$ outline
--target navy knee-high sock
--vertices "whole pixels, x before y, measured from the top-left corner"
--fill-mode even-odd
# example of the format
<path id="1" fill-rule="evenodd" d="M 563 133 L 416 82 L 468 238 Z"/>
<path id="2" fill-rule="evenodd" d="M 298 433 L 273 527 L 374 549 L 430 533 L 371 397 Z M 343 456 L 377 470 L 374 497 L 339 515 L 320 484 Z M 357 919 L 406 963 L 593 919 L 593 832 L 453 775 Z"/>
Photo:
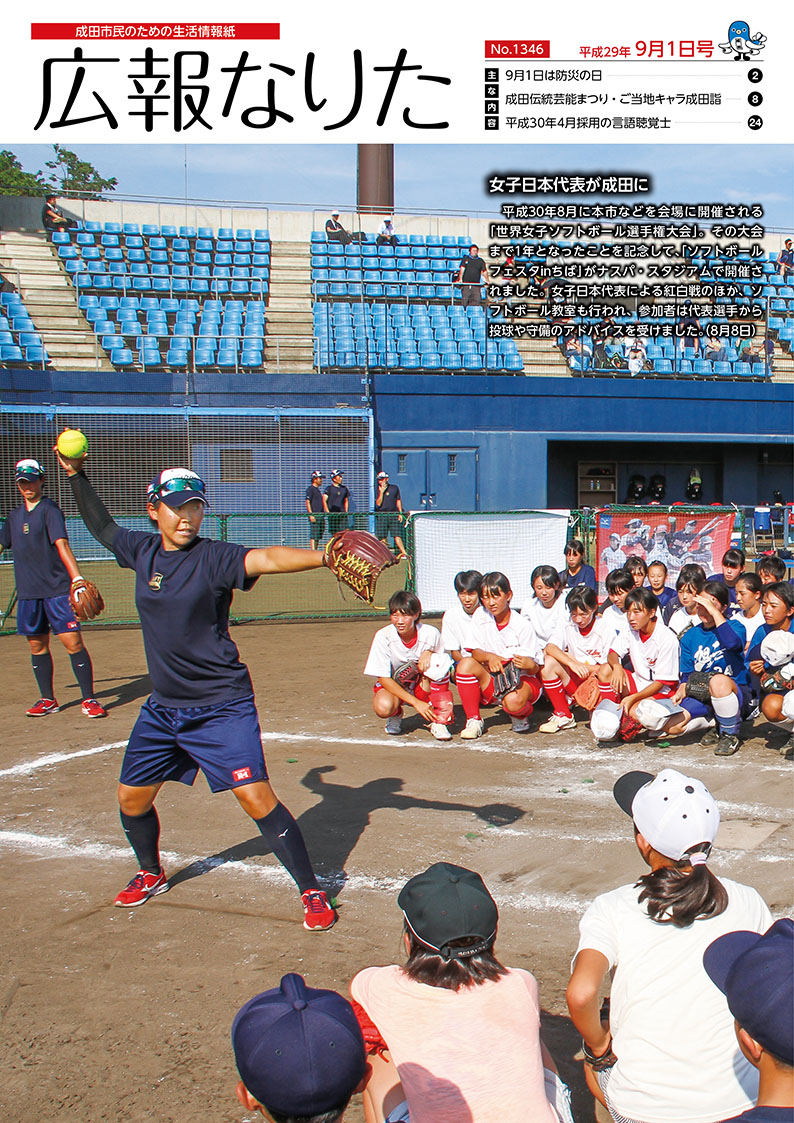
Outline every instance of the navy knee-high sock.
<path id="1" fill-rule="evenodd" d="M 40 695 L 44 699 L 50 700 L 54 698 L 53 687 L 53 660 L 51 655 L 48 651 L 40 655 L 32 654 L 31 659 L 33 669 Z"/>
<path id="2" fill-rule="evenodd" d="M 317 882 L 300 828 L 293 816 L 285 806 L 279 802 L 269 814 L 254 821 L 271 850 L 295 881 L 301 893 L 318 888 Z"/>
<path id="3" fill-rule="evenodd" d="M 156 874 L 161 871 L 159 848 L 160 824 L 156 810 L 153 806 L 149 811 L 140 816 L 132 816 L 120 811 L 121 823 L 128 840 L 135 853 L 141 869 Z"/>
<path id="4" fill-rule="evenodd" d="M 85 649 L 77 653 L 70 655 L 72 669 L 79 686 L 83 700 L 93 698 L 93 672 L 92 663 L 88 653 Z"/>

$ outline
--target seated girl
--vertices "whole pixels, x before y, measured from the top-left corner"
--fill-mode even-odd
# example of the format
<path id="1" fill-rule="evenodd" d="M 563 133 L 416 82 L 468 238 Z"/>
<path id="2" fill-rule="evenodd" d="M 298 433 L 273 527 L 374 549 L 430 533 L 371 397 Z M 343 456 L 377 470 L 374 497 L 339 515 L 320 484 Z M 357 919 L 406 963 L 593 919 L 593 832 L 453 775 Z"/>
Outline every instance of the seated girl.
<path id="1" fill-rule="evenodd" d="M 514 733 L 529 732 L 529 716 L 542 691 L 539 675 L 543 657 L 539 642 L 530 622 L 511 608 L 512 592 L 507 576 L 495 570 L 483 576 L 481 598 L 485 613 L 477 625 L 471 657 L 462 658 L 457 665 L 455 682 L 467 720 L 466 726 L 461 733 L 462 739 L 474 739 L 484 734 L 484 724 L 480 715 L 480 703 L 488 704 L 498 697 L 503 709 L 510 717 Z M 511 666 L 516 670 L 517 685 L 505 689 L 504 673 Z"/>
<path id="2" fill-rule="evenodd" d="M 708 729 L 699 743 L 704 746 L 714 745 L 715 756 L 729 756 L 737 752 L 741 744 L 739 733 L 742 720 L 748 716 L 752 707 L 752 698 L 749 676 L 744 660 L 744 632 L 740 625 L 728 617 L 729 605 L 728 589 L 720 581 L 707 582 L 703 591 L 694 597 L 698 623 L 683 634 L 680 640 L 679 667 L 680 685 L 673 699 L 683 708 L 683 713 L 674 715 L 665 726 L 665 732 L 673 736 L 689 731 Z M 692 673 L 708 673 L 708 700 L 688 694 L 687 685 Z"/>
<path id="3" fill-rule="evenodd" d="M 749 649 L 756 631 L 765 621 L 761 609 L 761 599 L 764 586 L 759 576 L 755 573 L 742 573 L 735 583 L 736 602 L 739 608 L 739 613 L 733 616 L 734 620 L 741 625 L 745 634 L 745 650 Z"/>
<path id="4" fill-rule="evenodd" d="M 628 717 L 635 718 L 633 711 L 637 703 L 646 698 L 670 698 L 677 689 L 679 681 L 679 652 L 676 637 L 662 622 L 657 599 L 649 588 L 635 588 L 625 599 L 625 609 L 629 626 L 628 635 L 621 633 L 613 637 L 606 663 L 598 668 L 598 675 L 602 700 L 617 702 Z M 625 654 L 630 654 L 633 671 L 628 671 L 621 665 Z"/>
<path id="5" fill-rule="evenodd" d="M 540 1004 L 536 979 L 526 970 L 505 968 L 494 955 L 499 910 L 478 873 L 449 863 L 438 863 L 408 881 L 397 898 L 403 913 L 402 939 L 407 957 L 406 964 L 366 968 L 353 978 L 350 990 L 368 1048 L 372 1072 L 363 1094 L 366 1123 L 394 1123 L 410 1119 L 414 1123 L 523 1123 L 572 1123 L 569 1091 L 560 1081 L 553 1062 L 540 1037 Z"/>
<path id="6" fill-rule="evenodd" d="M 752 675 L 762 679 L 761 687 L 769 679 L 764 677 L 767 670 L 761 651 L 761 646 L 765 637 L 775 631 L 794 633 L 794 587 L 786 580 L 765 586 L 762 601 L 762 611 L 765 623 L 756 630 L 746 657 L 748 668 Z M 783 706 L 787 692 L 777 687 L 769 687 L 762 692 L 761 712 L 766 719 L 790 735 L 779 751 L 788 759 L 794 759 L 794 718 L 787 716 Z"/>
<path id="7" fill-rule="evenodd" d="M 660 608 L 664 609 L 669 602 L 675 595 L 675 588 L 666 585 L 668 570 L 666 564 L 661 561 L 653 561 L 648 567 L 648 580 L 649 586 L 659 602 Z"/>
<path id="8" fill-rule="evenodd" d="M 527 602 L 522 606 L 521 615 L 529 620 L 542 650 L 551 641 L 559 643 L 564 625 L 569 621 L 563 593 L 563 583 L 557 570 L 547 564 L 536 567 L 532 572 L 531 579 L 532 594 Z"/>
<path id="9" fill-rule="evenodd" d="M 566 567 L 560 574 L 563 587 L 573 588 L 579 585 L 585 585 L 597 591 L 597 584 L 595 571 L 592 566 L 585 564 L 585 545 L 580 539 L 573 539 L 567 542 L 564 552 L 566 561 Z"/>
<path id="10" fill-rule="evenodd" d="M 386 721 L 385 732 L 396 736 L 402 732 L 403 705 L 410 704 L 429 726 L 432 736 L 438 740 L 449 740 L 451 735 L 448 727 L 453 717 L 453 702 L 447 673 L 440 681 L 431 681 L 427 675 L 432 655 L 443 653 L 443 643 L 438 629 L 421 621 L 422 606 L 416 594 L 407 590 L 399 590 L 389 600 L 390 623 L 375 634 L 364 670 L 365 675 L 375 677 L 373 689 L 373 709 L 376 715 Z"/>
<path id="11" fill-rule="evenodd" d="M 593 590 L 585 586 L 578 586 L 567 595 L 566 602 L 571 621 L 564 627 L 561 646 L 551 643 L 547 645 L 541 676 L 543 687 L 553 707 L 552 717 L 538 728 L 540 733 L 554 734 L 565 728 L 574 728 L 576 723 L 572 714 L 569 700 L 578 687 L 597 666 L 606 662 L 614 634 L 608 622 L 597 614 L 597 597 Z"/>
<path id="12" fill-rule="evenodd" d="M 454 586 L 457 596 L 455 603 L 444 613 L 441 623 L 441 632 L 444 648 L 456 663 L 465 656 L 470 654 L 472 630 L 485 613 L 480 602 L 480 594 L 482 583 L 482 574 L 475 570 L 457 572 L 454 581 Z"/>

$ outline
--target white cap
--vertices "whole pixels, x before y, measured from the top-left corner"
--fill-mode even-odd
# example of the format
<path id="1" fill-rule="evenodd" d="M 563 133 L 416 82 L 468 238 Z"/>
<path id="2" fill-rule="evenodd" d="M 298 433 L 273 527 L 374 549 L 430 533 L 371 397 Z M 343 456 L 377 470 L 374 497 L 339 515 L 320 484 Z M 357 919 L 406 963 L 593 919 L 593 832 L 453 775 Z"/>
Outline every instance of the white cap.
<path id="1" fill-rule="evenodd" d="M 600 701 L 593 711 L 590 722 L 590 728 L 596 740 L 610 740 L 616 737 L 621 724 L 622 710 L 618 703 L 608 699 Z"/>
<path id="2" fill-rule="evenodd" d="M 427 670 L 425 672 L 426 677 L 433 682 L 439 682 L 448 676 L 453 664 L 452 660 L 448 653 L 444 652 L 432 654 Z"/>
<path id="3" fill-rule="evenodd" d="M 711 844 L 716 836 L 720 820 L 719 810 L 713 797 L 702 782 L 672 769 L 664 769 L 655 777 L 651 773 L 635 771 L 624 775 L 614 784 L 613 793 L 619 806 L 632 817 L 634 824 L 650 845 L 661 854 L 678 862 L 691 848 L 699 843 Z"/>
<path id="4" fill-rule="evenodd" d="M 763 638 L 760 649 L 761 656 L 764 662 L 772 667 L 781 667 L 794 658 L 794 635 L 789 631 L 774 631 L 769 633 Z"/>
<path id="5" fill-rule="evenodd" d="M 385 471 L 381 471 L 377 476 L 378 480 L 386 478 L 389 478 L 389 474 Z"/>
<path id="6" fill-rule="evenodd" d="M 633 715 L 644 727 L 652 731 L 661 731 L 671 716 L 684 712 L 682 707 L 677 705 L 668 699 L 645 698 L 638 702 L 634 708 Z"/>
<path id="7" fill-rule="evenodd" d="M 341 214 L 338 208 L 336 208 L 330 212 L 332 216 Z"/>

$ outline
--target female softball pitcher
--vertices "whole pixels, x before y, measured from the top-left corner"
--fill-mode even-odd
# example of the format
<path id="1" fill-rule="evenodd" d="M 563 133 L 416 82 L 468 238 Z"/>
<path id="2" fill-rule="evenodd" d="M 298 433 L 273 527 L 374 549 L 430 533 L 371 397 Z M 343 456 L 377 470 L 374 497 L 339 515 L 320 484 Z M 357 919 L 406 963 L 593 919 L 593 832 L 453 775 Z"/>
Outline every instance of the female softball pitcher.
<path id="1" fill-rule="evenodd" d="M 143 706 L 130 737 L 122 765 L 118 793 L 122 825 L 141 869 L 115 899 L 116 906 L 133 907 L 170 888 L 159 855 L 160 822 L 153 803 L 163 783 L 170 780 L 192 785 L 200 768 L 213 792 L 232 790 L 240 805 L 254 821 L 270 848 L 297 883 L 305 912 L 304 927 L 313 931 L 330 929 L 338 917 L 317 883 L 300 829 L 291 813 L 279 802 L 268 780 L 251 678 L 227 629 L 233 589 L 250 589 L 260 575 L 298 572 L 322 567 L 322 551 L 281 547 L 253 549 L 198 537 L 207 504 L 204 480 L 186 468 L 165 469 L 151 482 L 147 494 L 147 513 L 157 527 L 156 534 L 126 530 L 114 521 L 83 472 L 83 460 L 57 456 L 68 476 L 77 505 L 90 534 L 114 554 L 119 566 L 136 571 L 136 600 L 153 691 Z"/>

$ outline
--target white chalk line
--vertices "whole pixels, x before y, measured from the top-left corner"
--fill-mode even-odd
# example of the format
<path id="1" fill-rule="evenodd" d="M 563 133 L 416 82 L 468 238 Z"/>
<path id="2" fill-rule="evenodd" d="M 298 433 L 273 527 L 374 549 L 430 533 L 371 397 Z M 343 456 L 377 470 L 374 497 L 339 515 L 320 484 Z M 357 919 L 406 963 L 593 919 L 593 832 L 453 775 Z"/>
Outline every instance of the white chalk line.
<path id="1" fill-rule="evenodd" d="M 127 746 L 127 740 L 124 740 L 81 750 L 69 752 L 52 753 L 0 770 L 0 778 L 28 775 L 40 769 L 81 757 L 87 757 L 102 754 L 115 749 Z"/>
<path id="2" fill-rule="evenodd" d="M 551 744 L 547 741 L 533 743 L 532 748 L 517 748 L 514 742 L 503 744 L 477 739 L 473 742 L 454 741 L 448 744 L 456 750 L 481 753 L 500 754 L 532 760 L 539 760 L 551 757 L 556 764 L 610 764 L 616 775 L 625 771 L 629 760 L 625 754 L 591 748 L 562 747 L 559 743 Z M 331 745 L 360 746 L 388 749 L 395 748 L 427 747 L 426 743 L 397 737 L 379 738 L 356 738 L 325 735 L 321 733 L 309 734 L 265 731 L 262 735 L 262 742 L 305 743 L 318 743 Z M 41 769 L 83 757 L 98 755 L 127 746 L 126 740 L 70 752 L 52 753 L 0 770 L 0 778 L 29 775 Z M 651 745 L 632 753 L 631 762 L 637 764 L 647 761 L 658 769 L 660 756 Z M 791 775 L 791 767 L 780 759 L 780 763 L 753 763 L 754 772 L 767 772 Z M 703 757 L 689 757 L 675 754 L 675 764 L 680 769 L 703 768 Z"/>
<path id="3" fill-rule="evenodd" d="M 50 836 L 27 832 L 0 830 L 0 847 L 23 853 L 105 861 L 124 861 L 129 867 L 131 855 L 129 848 L 97 842 L 76 842 L 64 836 Z M 190 865 L 197 865 L 202 873 L 217 869 L 228 875 L 233 874 L 283 886 L 295 886 L 291 878 L 280 865 L 266 865 L 237 860 L 226 860 L 184 855 L 174 851 L 162 851 L 165 866 L 181 868 Z M 527 911 L 557 911 L 579 914 L 587 907 L 589 900 L 574 895 L 537 892 L 524 892 L 509 894 L 496 890 L 492 894 L 499 905 Z M 386 875 L 375 876 L 351 873 L 344 875 L 344 894 L 368 891 L 396 895 L 406 882 L 409 873 L 398 878 Z M 318 875 L 318 880 L 324 884 L 339 884 L 340 870 L 336 877 L 331 874 Z"/>

